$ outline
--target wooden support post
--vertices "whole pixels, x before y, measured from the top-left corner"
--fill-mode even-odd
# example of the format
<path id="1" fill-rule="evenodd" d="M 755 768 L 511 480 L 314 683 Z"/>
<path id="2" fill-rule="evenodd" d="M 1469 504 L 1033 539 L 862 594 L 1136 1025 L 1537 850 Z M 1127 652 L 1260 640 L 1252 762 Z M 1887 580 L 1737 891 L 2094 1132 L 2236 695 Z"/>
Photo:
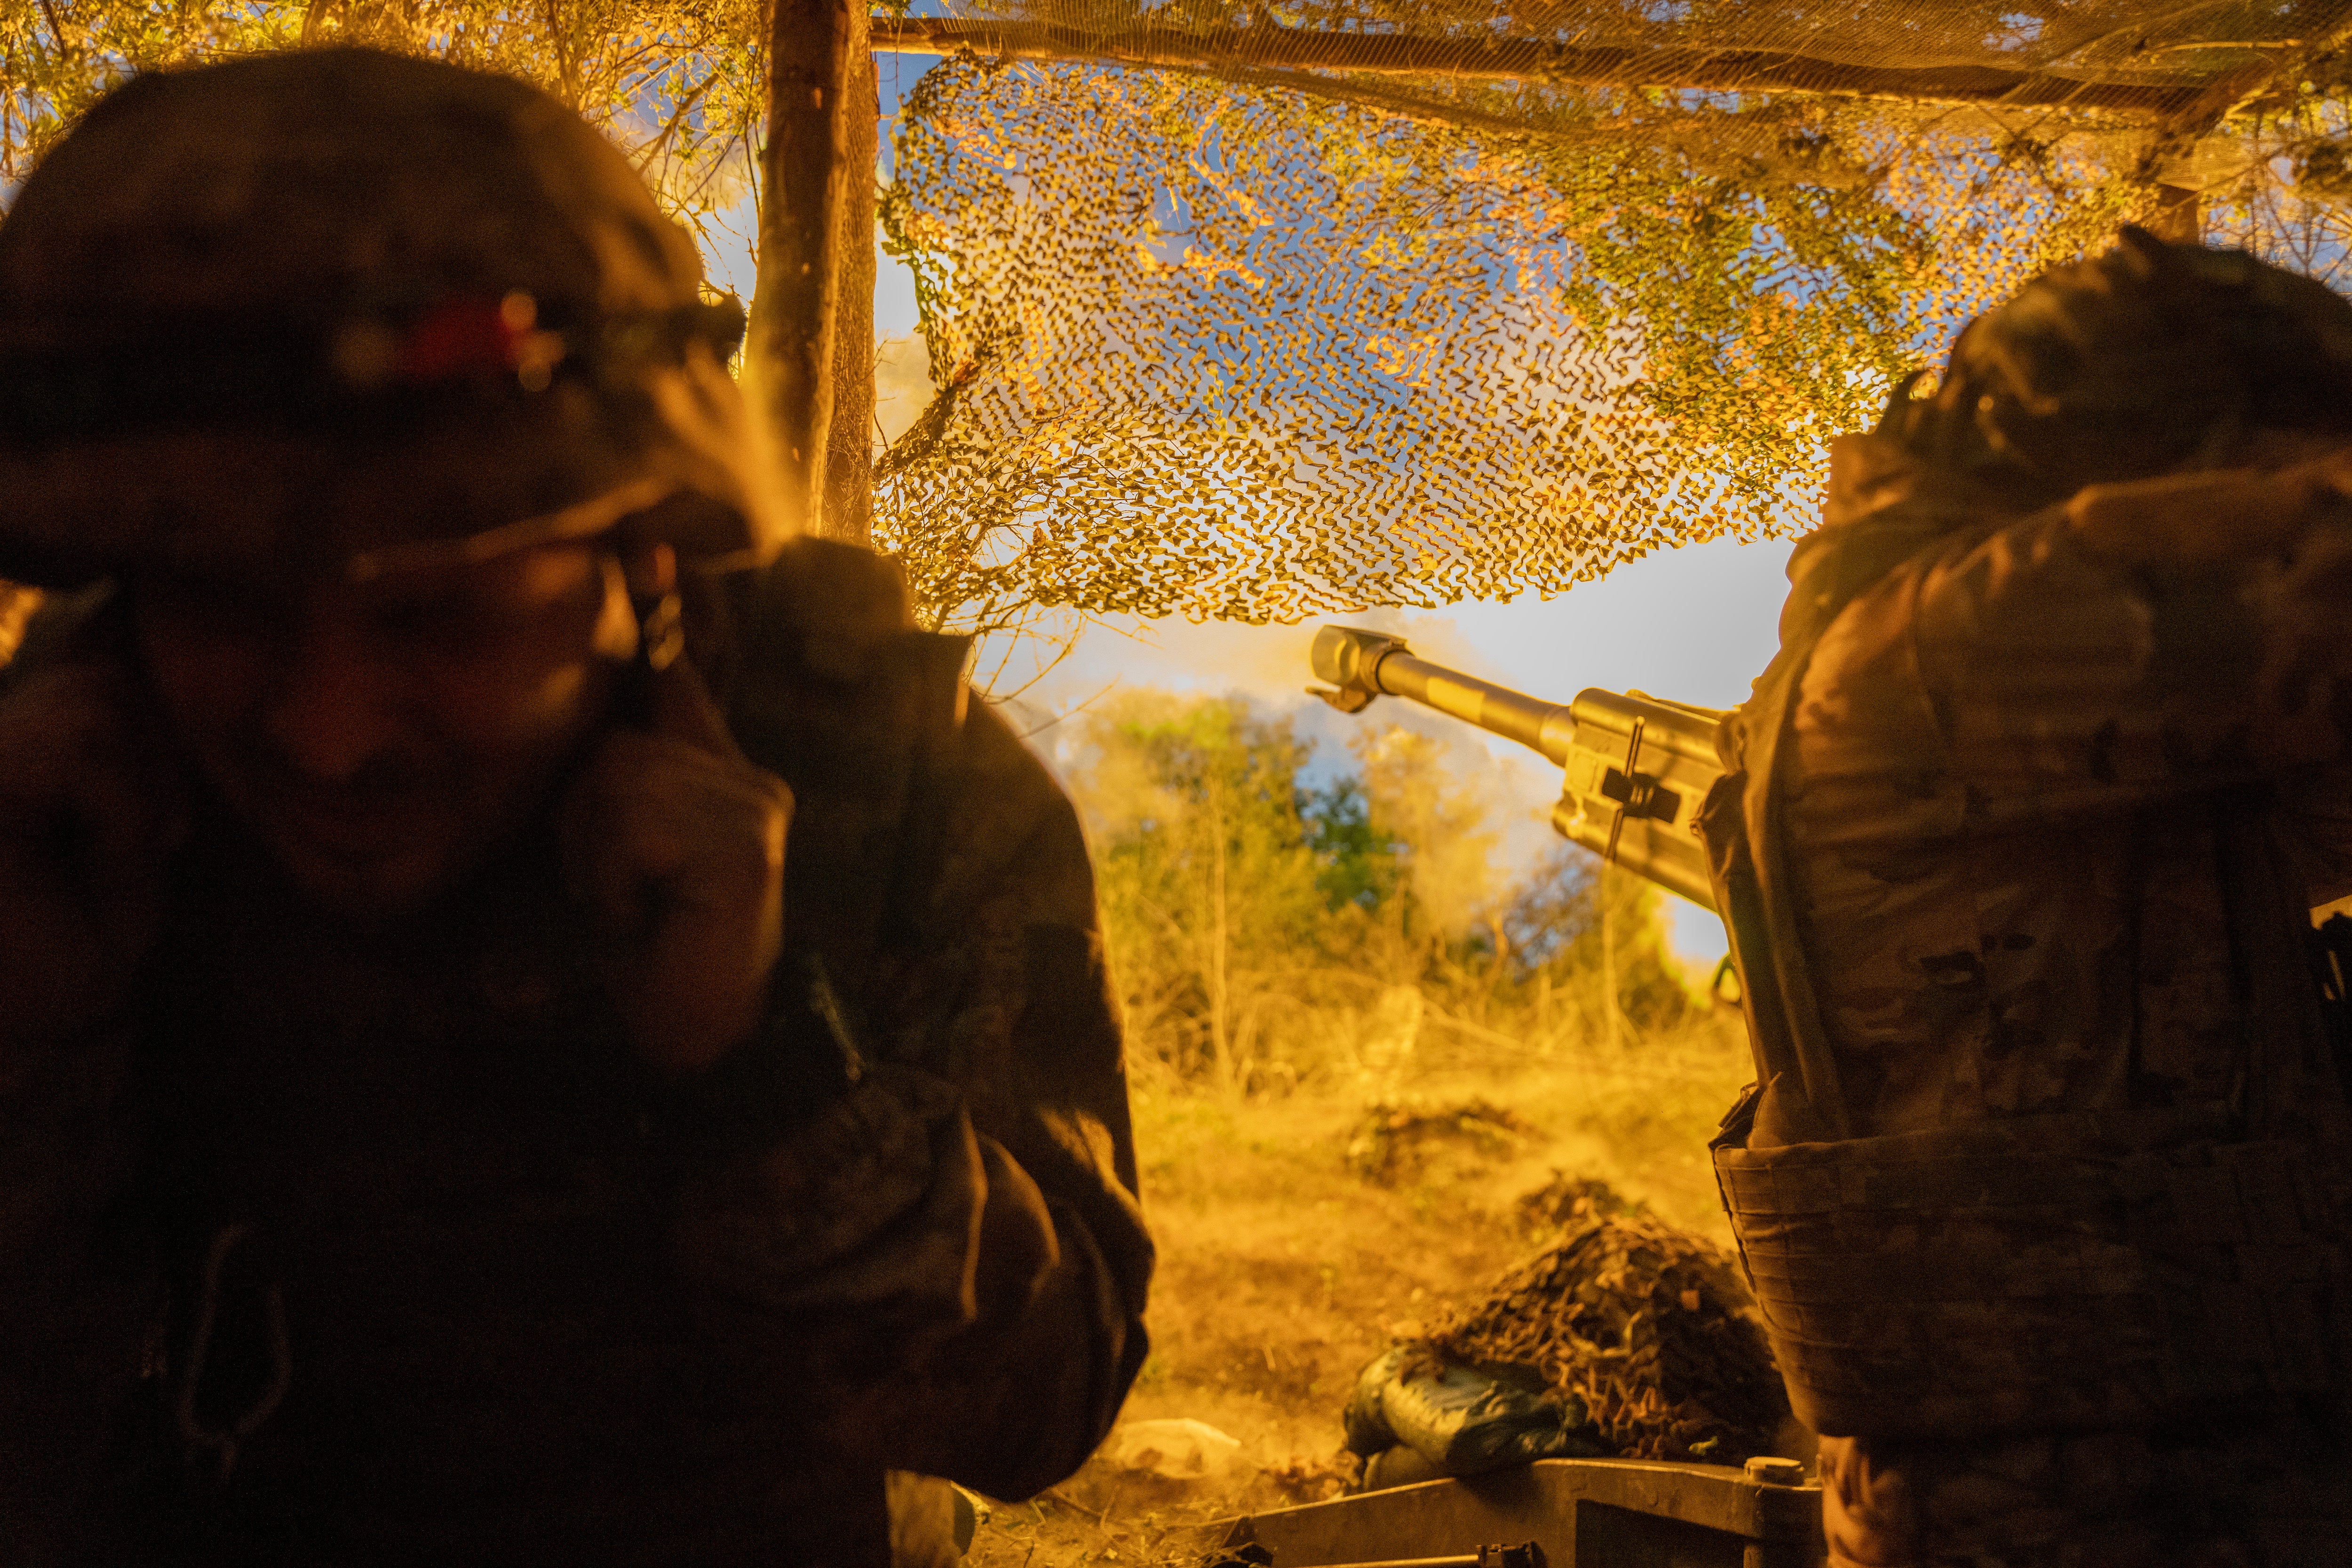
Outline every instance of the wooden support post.
<path id="1" fill-rule="evenodd" d="M 2193 246 L 2201 243 L 2201 199 L 2199 191 L 2164 184 L 2157 188 L 2158 203 L 2146 226 L 2148 231 L 2168 241 Z"/>
<path id="2" fill-rule="evenodd" d="M 2182 172 L 2193 162 L 2196 145 L 2235 110 L 2272 88 L 2282 67 L 2276 58 L 2259 58 L 2210 83 L 2192 103 L 2163 122 L 2141 153 L 2141 173 L 2155 184 L 2157 203 L 2141 225 L 2168 243 L 2201 245 L 2203 209 L 2199 189 L 2174 184 L 2168 174 Z"/>
<path id="3" fill-rule="evenodd" d="M 825 459 L 822 531 L 826 536 L 859 543 L 870 543 L 876 405 L 873 302 L 877 264 L 876 245 L 877 192 L 874 174 L 878 152 L 878 76 L 869 52 L 863 58 L 861 78 L 851 92 L 847 155 L 851 173 L 841 218 L 839 293 L 833 365 L 834 408 Z"/>
<path id="4" fill-rule="evenodd" d="M 871 186 L 871 162 L 856 168 L 850 147 L 859 87 L 871 77 L 866 0 L 776 0 L 768 41 L 769 110 L 763 153 L 757 275 L 744 359 L 745 384 L 772 438 L 787 505 L 798 527 L 814 531 L 823 526 L 825 458 L 836 396 L 834 371 L 842 287 L 843 218 L 853 182 Z M 870 222 L 863 243 L 872 244 Z"/>

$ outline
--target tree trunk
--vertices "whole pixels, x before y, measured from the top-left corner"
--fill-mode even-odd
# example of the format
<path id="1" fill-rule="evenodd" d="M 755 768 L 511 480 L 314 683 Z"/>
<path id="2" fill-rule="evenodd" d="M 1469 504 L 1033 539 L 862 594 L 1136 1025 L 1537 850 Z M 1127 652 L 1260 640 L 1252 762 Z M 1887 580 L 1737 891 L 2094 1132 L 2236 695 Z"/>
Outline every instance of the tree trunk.
<path id="1" fill-rule="evenodd" d="M 1213 914 L 1212 973 L 1210 976 L 1212 1037 L 1223 1086 L 1228 1097 L 1237 1096 L 1240 1089 L 1239 1064 L 1234 1059 L 1235 1043 L 1230 1017 L 1229 961 L 1229 927 L 1226 872 L 1227 830 L 1222 787 L 1213 782 L 1210 792 L 1213 848 L 1211 897 Z"/>
<path id="2" fill-rule="evenodd" d="M 768 46 L 769 111 L 761 164 L 762 184 L 756 282 L 745 351 L 745 383 L 772 441 L 788 512 L 796 525 L 814 531 L 823 525 L 826 449 L 835 405 L 834 368 L 843 282 L 844 216 L 853 184 L 871 189 L 872 167 L 856 168 L 854 128 L 861 98 L 869 124 L 874 114 L 872 95 L 858 89 L 872 79 L 865 0 L 775 0 Z M 872 247 L 869 221 L 864 245 Z"/>
<path id="3" fill-rule="evenodd" d="M 847 154 L 851 172 L 841 219 L 838 303 L 833 363 L 834 406 L 825 459 L 822 531 L 826 536 L 862 544 L 870 543 L 876 405 L 873 304 L 877 263 L 876 244 L 877 191 L 874 173 L 878 153 L 878 74 L 871 53 L 862 59 L 862 78 L 851 95 Z"/>
<path id="4" fill-rule="evenodd" d="M 1622 1018 L 1620 1005 L 1613 904 L 1612 868 L 1605 863 L 1600 869 L 1597 880 L 1597 891 L 1600 903 L 1603 964 L 1602 1006 L 1606 1045 L 1613 1052 L 1622 1047 Z"/>

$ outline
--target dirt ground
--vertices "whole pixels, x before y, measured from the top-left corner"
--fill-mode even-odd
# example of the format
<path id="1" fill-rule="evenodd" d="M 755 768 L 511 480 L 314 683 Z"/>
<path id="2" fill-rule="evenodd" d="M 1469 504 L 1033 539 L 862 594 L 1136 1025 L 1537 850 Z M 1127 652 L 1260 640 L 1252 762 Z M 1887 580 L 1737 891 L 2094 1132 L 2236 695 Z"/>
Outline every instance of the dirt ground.
<path id="1" fill-rule="evenodd" d="M 1729 1245 L 1704 1146 L 1748 1074 L 1746 1049 L 1727 1019 L 1668 1037 L 1542 1059 L 1509 1055 L 1447 1063 L 1409 1083 L 1232 1101 L 1139 1086 L 1135 1106 L 1144 1199 L 1160 1249 L 1150 1321 L 1154 1345 L 1121 1420 L 1192 1416 L 1241 1441 L 1237 1460 L 1218 1479 L 1183 1483 L 1095 1461 L 1072 1480 L 1025 1504 L 993 1504 L 967 1560 L 980 1568 L 1062 1568 L 1090 1563 L 1159 1563 L 1189 1559 L 1210 1520 L 1337 1494 L 1341 1483 L 1339 1413 L 1358 1370 L 1388 1344 L 1448 1308 L 1482 1300 L 1492 1279 L 1549 1238 L 1517 1211 L 1517 1200 L 1559 1173 L 1603 1181 L 1667 1221 Z M 1391 1185 L 1360 1175 L 1370 1106 L 1388 1106 L 1382 1123 L 1421 1116 L 1388 1161 Z M 1428 1112 L 1476 1102 L 1507 1110 L 1523 1130 L 1497 1135 L 1485 1121 L 1458 1134 Z"/>

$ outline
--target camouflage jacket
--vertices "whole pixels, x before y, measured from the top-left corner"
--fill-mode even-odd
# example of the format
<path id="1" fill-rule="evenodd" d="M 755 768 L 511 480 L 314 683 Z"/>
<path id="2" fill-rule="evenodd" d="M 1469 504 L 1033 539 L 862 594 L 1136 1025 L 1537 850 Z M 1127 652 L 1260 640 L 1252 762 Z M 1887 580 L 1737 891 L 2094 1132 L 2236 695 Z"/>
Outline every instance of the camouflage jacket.
<path id="1" fill-rule="evenodd" d="M 2232 884 L 2255 873 L 2225 862 L 2239 856 L 2275 860 L 2280 902 L 2244 913 L 2264 946 L 2297 955 L 2307 908 L 2352 892 L 2352 528 L 2316 524 L 2290 558 L 2174 573 L 2127 567 L 2090 555 L 2059 508 L 2028 517 L 1968 523 L 1895 568 L 1839 613 L 1815 645 L 1797 687 L 1780 778 L 1791 885 L 1851 1131 L 1878 1135 L 2027 1114 L 2221 1102 L 2239 1093 L 2250 1063 L 2247 955 L 2232 954 Z"/>
<path id="2" fill-rule="evenodd" d="M 1717 1155 L 1718 1171 L 1801 1415 L 1827 1433 L 1941 1435 L 2032 1425 L 2127 1421 L 2191 1402 L 2338 1385 L 2326 1321 L 2341 1270 L 2343 1101 L 2305 949 L 2308 906 L 2348 890 L 2352 527 L 2317 521 L 2286 555 L 2190 574 L 2121 566 L 2086 552 L 2061 510 L 2008 516 L 1922 479 L 1893 447 L 1854 437 L 1841 444 L 1828 515 L 1793 560 L 1782 654 L 1725 737 L 1736 774 L 1709 810 L 1710 837 L 1744 955 L 1765 1092 Z"/>
<path id="3" fill-rule="evenodd" d="M 551 843 L 530 842 L 416 931 L 359 943 L 310 919 L 230 826 L 203 825 L 174 872 L 174 910 L 128 1020 L 0 1072 L 0 1563 L 880 1563 L 889 1561 L 885 1469 L 946 1475 L 1004 1498 L 1028 1495 L 1075 1469 L 1107 1429 L 1140 1361 L 1151 1247 L 1139 1211 L 1115 1005 L 1106 985 L 1088 865 L 1073 812 L 1035 760 L 961 685 L 961 643 L 914 631 L 896 573 L 865 552 L 805 541 L 699 609 L 698 646 L 740 743 L 796 792 L 787 872 L 788 957 L 770 1028 L 684 1089 L 638 1067 L 601 991 L 579 917 L 557 891 Z M 1017 1215 L 1050 1216 L 1044 1257 Z"/>

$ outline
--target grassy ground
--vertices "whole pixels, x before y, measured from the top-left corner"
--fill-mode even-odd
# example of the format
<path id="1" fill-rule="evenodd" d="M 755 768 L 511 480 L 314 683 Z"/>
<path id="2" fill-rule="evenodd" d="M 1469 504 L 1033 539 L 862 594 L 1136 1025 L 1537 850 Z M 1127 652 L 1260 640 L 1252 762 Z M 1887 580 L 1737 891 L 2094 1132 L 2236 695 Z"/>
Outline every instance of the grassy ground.
<path id="1" fill-rule="evenodd" d="M 1150 1318 L 1153 1349 L 1122 1418 L 1196 1417 L 1241 1440 L 1240 1458 L 1223 1478 L 1183 1484 L 1097 1462 L 1034 1503 L 996 1506 L 975 1538 L 971 1561 L 983 1568 L 1158 1563 L 1181 1555 L 1204 1520 L 1334 1494 L 1339 1487 L 1339 1412 L 1358 1370 L 1389 1342 L 1451 1307 L 1482 1300 L 1492 1279 L 1546 1239 L 1516 1212 L 1516 1200 L 1559 1173 L 1601 1179 L 1670 1222 L 1728 1245 L 1704 1146 L 1748 1072 L 1736 1022 L 1721 1016 L 1672 1035 L 1537 1058 L 1491 1047 L 1427 1061 L 1412 1079 L 1233 1101 L 1141 1086 L 1135 1101 L 1144 1198 L 1161 1250 Z M 1495 1137 L 1420 1130 L 1398 1135 L 1390 1184 L 1359 1174 L 1370 1103 L 1430 1110 L 1476 1101 L 1507 1110 L 1526 1131 Z"/>

